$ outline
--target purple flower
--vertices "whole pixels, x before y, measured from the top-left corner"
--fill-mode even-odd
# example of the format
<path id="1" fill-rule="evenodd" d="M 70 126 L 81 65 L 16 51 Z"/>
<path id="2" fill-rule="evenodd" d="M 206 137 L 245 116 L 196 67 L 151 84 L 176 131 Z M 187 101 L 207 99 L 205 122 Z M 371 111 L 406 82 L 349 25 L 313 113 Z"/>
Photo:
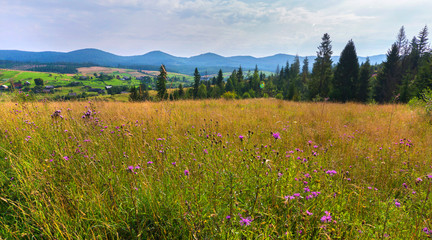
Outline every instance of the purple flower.
<path id="1" fill-rule="evenodd" d="M 245 136 L 239 135 L 239 139 L 242 141 L 244 137 Z"/>
<path id="2" fill-rule="evenodd" d="M 176 162 L 174 162 L 170 163 L 174 166 L 176 166 Z"/>
<path id="3" fill-rule="evenodd" d="M 206 149 L 203 150 L 205 154 L 208 154 L 208 150 Z"/>
<path id="4" fill-rule="evenodd" d="M 241 218 L 240 223 L 241 226 L 245 226 L 243 225 L 249 226 L 251 222 L 252 222 L 251 217 L 246 217 L 248 218 L 239 217 Z"/>
<path id="5" fill-rule="evenodd" d="M 276 139 L 280 139 L 280 135 L 277 131 L 276 133 L 273 133 L 272 136 Z"/>
<path id="6" fill-rule="evenodd" d="M 330 213 L 331 212 L 325 211 L 325 215 L 320 219 L 322 223 L 323 222 L 326 223 L 326 222 L 330 222 L 332 221 L 332 217 Z"/>
<path id="7" fill-rule="evenodd" d="M 408 187 L 406 183 L 401 184 L 407 189 Z"/>
<path id="8" fill-rule="evenodd" d="M 312 215 L 314 214 L 312 213 L 307 210 L 306 211 L 307 215 L 311 216 Z"/>
<path id="9" fill-rule="evenodd" d="M 152 161 L 148 161 L 147 164 L 149 164 L 149 165 L 154 163 Z"/>
<path id="10" fill-rule="evenodd" d="M 396 207 L 400 207 L 402 205 L 396 200 L 395 199 L 395 203 L 394 203 Z"/>
<path id="11" fill-rule="evenodd" d="M 69 157 L 68 156 L 64 156 L 63 159 L 67 161 L 69 160 Z"/>
<path id="12" fill-rule="evenodd" d="M 301 194 L 300 193 L 296 193 L 292 195 L 295 197 L 300 197 Z"/>
<path id="13" fill-rule="evenodd" d="M 226 219 L 230 219 L 231 217 L 232 216 L 228 215 L 227 214 Z"/>
<path id="14" fill-rule="evenodd" d="M 334 170 L 329 170 L 325 172 L 331 176 L 332 176 L 334 175 L 338 173 Z"/>
<path id="15" fill-rule="evenodd" d="M 134 166 L 128 166 L 128 170 L 133 171 L 134 170 Z"/>
<path id="16" fill-rule="evenodd" d="M 184 172 L 185 177 L 186 176 L 189 176 L 189 170 L 186 169 Z"/>

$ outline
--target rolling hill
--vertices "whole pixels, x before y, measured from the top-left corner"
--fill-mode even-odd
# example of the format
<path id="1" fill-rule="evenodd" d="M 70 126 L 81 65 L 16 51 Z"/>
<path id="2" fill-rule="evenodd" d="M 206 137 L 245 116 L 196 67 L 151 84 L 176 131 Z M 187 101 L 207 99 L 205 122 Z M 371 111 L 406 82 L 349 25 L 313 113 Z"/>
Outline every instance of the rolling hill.
<path id="1" fill-rule="evenodd" d="M 0 50 L 0 60 L 5 60 L 23 62 L 52 63 L 62 62 L 73 63 L 92 63 L 97 65 L 113 67 L 124 66 L 140 68 L 150 67 L 157 68 L 160 64 L 164 64 L 170 71 L 188 74 L 192 74 L 195 67 L 199 68 L 200 72 L 215 73 L 221 68 L 224 71 L 230 71 L 241 66 L 246 70 L 250 69 L 254 69 L 256 64 L 260 70 L 275 72 L 277 65 L 285 66 L 287 61 L 291 63 L 295 60 L 295 55 L 279 54 L 271 56 L 258 58 L 250 56 L 239 56 L 225 57 L 212 53 L 207 53 L 187 58 L 174 56 L 160 51 L 153 51 L 142 55 L 130 56 L 121 56 L 100 50 L 96 49 L 82 49 L 65 53 L 48 51 L 46 52 L 33 52 L 14 50 Z M 380 63 L 387 57 L 383 54 L 369 57 L 372 64 Z M 309 60 L 309 67 L 311 68 L 315 56 L 308 56 Z M 365 61 L 367 57 L 359 57 L 360 64 Z M 331 59 L 336 63 L 340 57 L 336 56 Z M 299 57 L 301 62 L 306 57 Z"/>

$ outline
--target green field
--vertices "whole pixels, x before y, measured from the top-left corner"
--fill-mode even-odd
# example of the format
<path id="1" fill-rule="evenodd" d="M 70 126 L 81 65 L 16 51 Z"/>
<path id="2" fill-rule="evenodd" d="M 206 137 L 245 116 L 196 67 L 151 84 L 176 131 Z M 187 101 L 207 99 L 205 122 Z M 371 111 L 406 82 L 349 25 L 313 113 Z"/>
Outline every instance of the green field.
<path id="1" fill-rule="evenodd" d="M 407 105 L 379 105 L 316 103 L 299 103 L 269 99 L 231 101 L 219 100 L 159 102 L 155 103 L 83 102 L 1 102 L 0 141 L 0 239 L 427 239 L 432 233 L 432 200 L 432 134 L 431 115 L 421 108 L 414 108 Z"/>

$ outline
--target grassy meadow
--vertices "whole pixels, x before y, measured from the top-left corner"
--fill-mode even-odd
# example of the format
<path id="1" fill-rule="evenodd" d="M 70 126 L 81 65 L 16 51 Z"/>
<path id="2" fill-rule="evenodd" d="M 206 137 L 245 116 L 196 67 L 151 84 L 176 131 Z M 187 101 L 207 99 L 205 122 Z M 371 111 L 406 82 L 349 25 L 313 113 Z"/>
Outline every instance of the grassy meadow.
<path id="1" fill-rule="evenodd" d="M 319 103 L 299 103 L 267 99 L 233 101 L 217 100 L 146 103 L 94 102 L 1 102 L 0 107 L 0 239 L 424 239 L 432 236 L 432 126 L 428 117 L 421 109 L 413 109 L 406 105 L 375 105 Z"/>

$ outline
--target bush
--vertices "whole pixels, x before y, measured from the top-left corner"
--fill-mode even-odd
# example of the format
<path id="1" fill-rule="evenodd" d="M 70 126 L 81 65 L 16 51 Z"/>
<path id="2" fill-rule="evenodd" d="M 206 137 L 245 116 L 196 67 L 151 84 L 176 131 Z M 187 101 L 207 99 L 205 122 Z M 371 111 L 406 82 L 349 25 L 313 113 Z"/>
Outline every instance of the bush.
<path id="1" fill-rule="evenodd" d="M 245 92 L 242 97 L 243 99 L 247 99 L 251 98 L 250 94 L 247 92 Z"/>
<path id="2" fill-rule="evenodd" d="M 277 99 L 282 100 L 283 98 L 283 94 L 282 93 L 278 93 L 275 97 Z"/>
<path id="3" fill-rule="evenodd" d="M 235 99 L 237 96 L 238 95 L 234 92 L 233 92 L 227 91 L 229 92 L 225 92 L 222 96 L 224 99 L 229 100 Z"/>

